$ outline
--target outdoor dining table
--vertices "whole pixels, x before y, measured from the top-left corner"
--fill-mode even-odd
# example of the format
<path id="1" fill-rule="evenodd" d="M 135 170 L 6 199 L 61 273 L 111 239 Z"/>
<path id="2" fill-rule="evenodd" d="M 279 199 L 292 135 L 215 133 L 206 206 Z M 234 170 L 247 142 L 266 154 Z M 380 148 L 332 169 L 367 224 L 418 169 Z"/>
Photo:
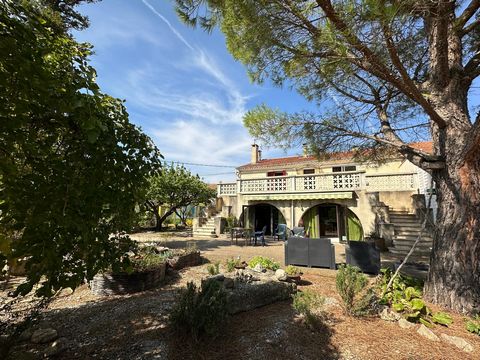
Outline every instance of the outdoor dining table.
<path id="1" fill-rule="evenodd" d="M 245 239 L 245 241 L 247 241 L 250 235 L 251 229 L 247 228 L 239 227 L 235 227 L 231 229 L 231 243 L 233 243 L 235 237 L 235 242 L 237 246 L 238 244 L 238 239 L 239 237 Z"/>

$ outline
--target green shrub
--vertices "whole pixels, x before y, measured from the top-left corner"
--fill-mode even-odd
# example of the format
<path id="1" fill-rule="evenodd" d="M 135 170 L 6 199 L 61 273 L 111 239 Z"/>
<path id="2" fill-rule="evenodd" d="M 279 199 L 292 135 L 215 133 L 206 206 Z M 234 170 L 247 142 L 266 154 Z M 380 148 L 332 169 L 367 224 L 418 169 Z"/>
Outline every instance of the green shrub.
<path id="1" fill-rule="evenodd" d="M 433 313 L 426 305 L 422 298 L 422 281 L 407 276 L 399 275 L 395 278 L 390 288 L 386 291 L 387 285 L 393 275 L 391 269 L 382 269 L 382 277 L 380 285 L 380 290 L 384 294 L 380 301 L 382 303 L 390 306 L 396 311 L 402 314 L 405 319 L 411 322 L 419 322 L 429 327 L 433 326 L 433 324 L 438 324 L 446 326 L 450 325 L 454 321 L 449 314 L 442 312 Z"/>
<path id="2" fill-rule="evenodd" d="M 271 259 L 261 256 L 254 256 L 248 263 L 249 268 L 253 268 L 258 264 L 259 264 L 265 269 L 269 269 L 275 271 L 280 268 L 280 264 L 276 262 Z"/>
<path id="3" fill-rule="evenodd" d="M 374 290 L 367 286 L 368 282 L 367 276 L 363 275 L 358 268 L 348 265 L 340 266 L 336 276 L 336 288 L 344 304 L 342 304 L 345 314 L 353 316 L 360 316 L 368 313 L 370 307 L 375 297 Z"/>
<path id="4" fill-rule="evenodd" d="M 296 267 L 292 265 L 288 265 L 285 270 L 285 273 L 290 276 L 297 276 L 301 274 L 301 270 Z"/>
<path id="5" fill-rule="evenodd" d="M 131 267 L 133 272 L 141 272 L 146 271 L 153 270 L 159 267 L 167 261 L 164 255 L 156 254 L 146 254 L 132 259 L 131 260 Z"/>
<path id="6" fill-rule="evenodd" d="M 476 315 L 475 318 L 467 320 L 466 327 L 467 331 L 471 332 L 475 334 L 480 335 L 480 315 Z"/>
<path id="7" fill-rule="evenodd" d="M 227 259 L 225 262 L 225 264 L 227 268 L 227 272 L 231 272 L 234 271 L 236 266 L 240 266 L 241 265 L 241 261 L 239 257 L 237 259 L 231 258 Z"/>
<path id="8" fill-rule="evenodd" d="M 307 290 L 292 295 L 293 301 L 292 306 L 297 313 L 303 316 L 306 325 L 312 328 L 317 329 L 321 327 L 325 319 L 326 315 L 323 308 L 325 301 L 324 297 L 317 293 Z"/>
<path id="9" fill-rule="evenodd" d="M 198 341 L 204 336 L 216 336 L 222 325 L 227 320 L 227 296 L 221 284 L 217 281 L 206 281 L 199 290 L 193 282 L 188 283 L 186 288 L 180 293 L 179 297 L 171 311 L 169 319 L 172 326 L 177 332 L 191 337 L 194 341 Z"/>
<path id="10" fill-rule="evenodd" d="M 220 262 L 215 262 L 214 264 L 210 264 L 207 266 L 207 270 L 210 275 L 216 275 L 220 273 L 219 266 L 220 266 Z"/>

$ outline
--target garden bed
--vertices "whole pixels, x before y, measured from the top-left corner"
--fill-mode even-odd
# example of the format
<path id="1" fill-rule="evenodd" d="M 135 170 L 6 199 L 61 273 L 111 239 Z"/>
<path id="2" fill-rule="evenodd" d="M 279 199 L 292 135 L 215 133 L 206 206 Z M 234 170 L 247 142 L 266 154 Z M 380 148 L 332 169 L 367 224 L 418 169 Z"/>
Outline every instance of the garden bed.
<path id="1" fill-rule="evenodd" d="M 178 270 L 187 267 L 196 266 L 201 264 L 202 260 L 200 256 L 200 251 L 194 251 L 196 252 L 192 252 L 184 254 L 174 255 L 173 257 L 169 257 L 167 260 L 168 266 L 175 270 Z"/>
<path id="2" fill-rule="evenodd" d="M 90 283 L 90 287 L 92 292 L 97 295 L 119 295 L 139 292 L 158 287 L 165 280 L 165 274 L 166 264 L 162 263 L 156 268 L 151 270 L 136 272 L 130 274 L 126 273 L 117 273 L 119 274 L 107 273 L 97 274 Z"/>

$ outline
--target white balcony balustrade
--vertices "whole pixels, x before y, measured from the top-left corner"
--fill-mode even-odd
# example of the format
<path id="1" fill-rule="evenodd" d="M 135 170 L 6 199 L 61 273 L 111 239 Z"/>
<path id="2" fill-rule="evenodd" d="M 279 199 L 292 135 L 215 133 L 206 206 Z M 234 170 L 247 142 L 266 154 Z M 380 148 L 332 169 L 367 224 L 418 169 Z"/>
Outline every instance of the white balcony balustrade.
<path id="1" fill-rule="evenodd" d="M 235 183 L 224 183 L 218 184 L 217 189 L 218 196 L 234 196 L 238 193 L 243 194 L 255 194 L 296 193 L 347 191 L 365 190 L 366 191 L 411 191 L 417 189 L 417 173 L 379 174 L 366 174 L 363 172 L 344 172 L 342 173 L 333 173 L 313 175 L 269 177 L 253 179 L 249 179 L 239 180 Z"/>

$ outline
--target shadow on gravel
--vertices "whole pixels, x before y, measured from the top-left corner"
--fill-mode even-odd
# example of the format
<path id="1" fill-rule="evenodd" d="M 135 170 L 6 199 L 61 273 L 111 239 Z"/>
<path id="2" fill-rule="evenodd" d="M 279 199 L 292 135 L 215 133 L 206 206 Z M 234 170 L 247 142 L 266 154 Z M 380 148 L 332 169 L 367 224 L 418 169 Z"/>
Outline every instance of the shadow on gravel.
<path id="1" fill-rule="evenodd" d="M 221 360 L 228 359 L 262 360 L 269 359 L 340 359 L 340 352 L 331 342 L 333 331 L 330 327 L 324 326 L 321 330 L 313 332 L 309 329 L 296 317 L 289 301 L 284 301 L 247 312 L 234 315 L 221 331 L 219 336 L 215 338 L 207 338 L 199 343 L 194 343 L 189 339 L 183 338 L 172 334 L 169 338 L 168 354 L 167 358 L 172 360 L 203 359 Z"/>

